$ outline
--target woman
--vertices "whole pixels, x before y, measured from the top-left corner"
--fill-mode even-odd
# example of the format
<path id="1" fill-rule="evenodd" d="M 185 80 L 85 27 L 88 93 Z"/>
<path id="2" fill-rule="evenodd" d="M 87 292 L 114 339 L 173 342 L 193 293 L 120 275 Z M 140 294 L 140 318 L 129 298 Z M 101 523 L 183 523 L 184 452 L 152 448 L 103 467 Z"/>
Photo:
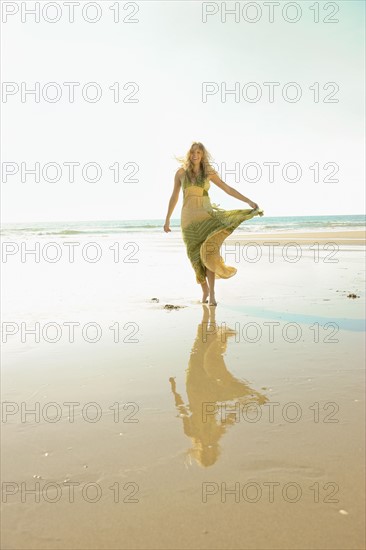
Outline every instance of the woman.
<path id="1" fill-rule="evenodd" d="M 164 228 L 164 232 L 170 232 L 170 219 L 179 197 L 180 188 L 183 188 L 183 204 L 181 214 L 181 229 L 188 256 L 196 275 L 196 280 L 202 287 L 203 293 L 202 302 L 206 303 L 209 296 L 209 305 L 216 306 L 215 291 L 215 278 L 228 278 L 234 276 L 238 269 L 226 265 L 220 255 L 220 248 L 224 240 L 244 221 L 258 215 L 263 216 L 263 210 L 259 209 L 258 205 L 222 181 L 210 164 L 211 157 L 201 142 L 194 142 L 184 159 L 179 159 L 182 163 L 182 167 L 176 172 L 173 192 L 170 199 Z M 251 209 L 225 211 L 210 202 L 208 191 L 210 187 L 210 180 L 228 194 L 249 204 Z"/>

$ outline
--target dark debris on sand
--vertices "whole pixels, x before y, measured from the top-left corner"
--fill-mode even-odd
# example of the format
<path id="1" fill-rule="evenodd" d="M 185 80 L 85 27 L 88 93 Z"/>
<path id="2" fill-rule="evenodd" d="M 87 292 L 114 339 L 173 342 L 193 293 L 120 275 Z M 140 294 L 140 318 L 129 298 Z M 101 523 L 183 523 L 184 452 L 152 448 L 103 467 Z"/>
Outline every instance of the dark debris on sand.
<path id="1" fill-rule="evenodd" d="M 182 306 L 170 304 L 165 304 L 164 307 L 164 309 L 169 310 L 176 310 L 187 307 L 188 306 Z M 153 299 L 152 297 L 150 301 L 155 303 L 159 303 L 160 301 L 159 299 L 154 297 Z"/>
<path id="2" fill-rule="evenodd" d="M 175 309 L 180 309 L 188 306 L 183 306 L 168 304 L 167 303 L 164 307 L 164 309 L 170 310 Z"/>
<path id="3" fill-rule="evenodd" d="M 356 299 L 354 298 L 358 298 L 361 296 L 354 294 L 356 293 L 348 293 L 347 297 L 349 298 Z M 336 292 L 342 292 L 346 294 L 347 291 L 344 291 L 336 290 Z"/>

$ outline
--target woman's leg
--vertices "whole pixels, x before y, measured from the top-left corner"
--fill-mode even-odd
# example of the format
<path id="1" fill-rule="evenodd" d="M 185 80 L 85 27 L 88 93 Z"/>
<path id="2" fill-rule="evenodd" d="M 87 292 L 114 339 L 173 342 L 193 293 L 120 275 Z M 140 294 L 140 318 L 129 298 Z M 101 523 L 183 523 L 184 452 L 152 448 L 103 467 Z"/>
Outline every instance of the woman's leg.
<path id="1" fill-rule="evenodd" d="M 204 283 L 201 283 L 203 294 L 202 299 L 202 303 L 207 303 L 207 299 L 209 294 L 209 287 L 207 281 L 206 279 Z"/>
<path id="2" fill-rule="evenodd" d="M 209 305 L 217 305 L 217 303 L 215 299 L 215 273 L 211 271 L 207 268 L 207 275 L 209 290 Z"/>

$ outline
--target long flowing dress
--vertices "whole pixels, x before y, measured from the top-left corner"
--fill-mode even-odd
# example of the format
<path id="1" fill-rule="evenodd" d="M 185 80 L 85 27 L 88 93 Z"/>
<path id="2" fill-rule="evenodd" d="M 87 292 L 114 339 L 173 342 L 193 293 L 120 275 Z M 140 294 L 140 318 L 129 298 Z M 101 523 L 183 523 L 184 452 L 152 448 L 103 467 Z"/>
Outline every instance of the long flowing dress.
<path id="1" fill-rule="evenodd" d="M 185 171 L 181 179 L 181 184 L 183 192 L 183 203 L 181 213 L 181 229 L 184 242 L 186 246 L 187 255 L 195 272 L 197 283 L 204 283 L 206 275 L 208 269 L 215 273 L 215 278 L 227 279 L 236 274 L 237 268 L 225 264 L 220 254 L 220 248 L 225 239 L 244 221 L 258 215 L 262 217 L 264 213 L 262 209 L 238 209 L 225 211 L 210 201 L 208 192 L 210 188 L 209 178 L 194 183 L 190 182 Z"/>

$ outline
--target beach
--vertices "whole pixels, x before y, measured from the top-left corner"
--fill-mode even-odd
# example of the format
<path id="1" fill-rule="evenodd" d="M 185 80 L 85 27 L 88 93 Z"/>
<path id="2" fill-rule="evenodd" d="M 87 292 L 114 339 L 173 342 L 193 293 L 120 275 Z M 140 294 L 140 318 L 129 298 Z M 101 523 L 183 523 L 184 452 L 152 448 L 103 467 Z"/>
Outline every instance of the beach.
<path id="1" fill-rule="evenodd" d="M 261 242 L 261 243 L 269 241 L 280 242 L 288 244 L 292 242 L 299 242 L 299 244 L 313 244 L 317 242 L 322 243 L 320 244 L 334 243 L 338 245 L 343 245 L 347 244 L 352 245 L 366 245 L 366 235 L 364 231 L 358 230 L 350 230 L 348 231 L 326 231 L 316 232 L 312 231 L 306 232 L 299 232 L 293 233 L 287 232 L 283 234 L 275 233 L 270 234 L 266 233 L 255 233 L 255 239 L 249 237 L 245 238 L 241 237 L 237 240 L 243 243 L 251 240 Z M 227 238 L 232 240 L 233 236 Z"/>
<path id="2" fill-rule="evenodd" d="M 2 548 L 7 549 L 315 549 L 350 550 L 364 548 L 364 499 L 365 414 L 364 391 L 365 307 L 365 229 L 347 228 L 335 231 L 233 232 L 221 250 L 227 264 L 238 268 L 232 279 L 216 281 L 217 308 L 200 304 L 201 288 L 197 284 L 179 232 L 147 231 L 125 233 L 6 236 L 15 245 L 7 249 L 7 262 L 3 263 L 2 380 Z M 37 255 L 22 255 L 22 242 Z"/>

